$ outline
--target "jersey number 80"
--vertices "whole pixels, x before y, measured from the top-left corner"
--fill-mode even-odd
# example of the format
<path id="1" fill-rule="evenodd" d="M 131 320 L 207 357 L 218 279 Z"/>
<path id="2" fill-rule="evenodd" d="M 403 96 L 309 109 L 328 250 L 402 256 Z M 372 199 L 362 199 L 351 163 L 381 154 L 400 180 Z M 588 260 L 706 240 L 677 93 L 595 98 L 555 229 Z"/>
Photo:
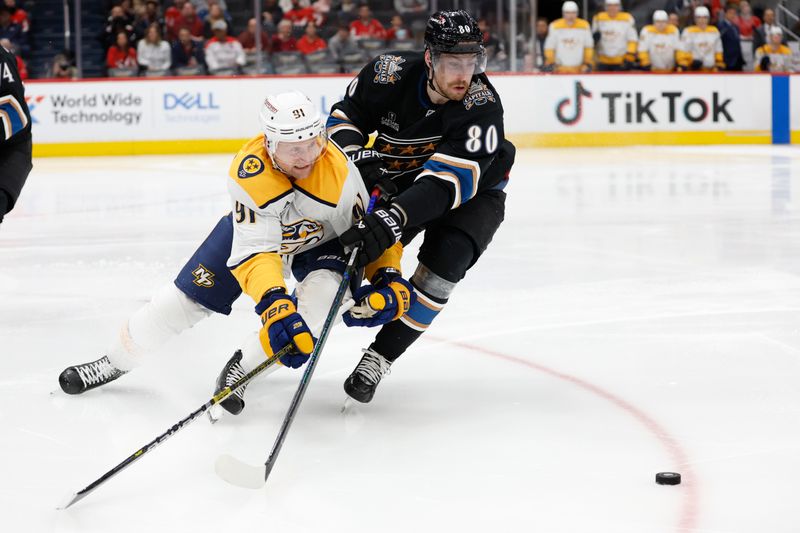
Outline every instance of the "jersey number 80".
<path id="1" fill-rule="evenodd" d="M 493 153 L 497 149 L 498 141 L 498 136 L 496 127 L 492 125 L 487 129 L 484 137 L 482 128 L 477 125 L 473 125 L 468 130 L 467 134 L 468 138 L 465 145 L 467 150 L 471 153 L 479 152 L 484 145 L 486 153 Z"/>

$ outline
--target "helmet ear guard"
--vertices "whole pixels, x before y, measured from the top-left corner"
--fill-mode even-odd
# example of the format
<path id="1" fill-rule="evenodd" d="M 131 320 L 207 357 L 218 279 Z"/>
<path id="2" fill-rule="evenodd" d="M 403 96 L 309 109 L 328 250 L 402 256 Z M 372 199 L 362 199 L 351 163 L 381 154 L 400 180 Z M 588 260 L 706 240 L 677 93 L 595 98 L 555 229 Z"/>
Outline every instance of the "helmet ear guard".
<path id="1" fill-rule="evenodd" d="M 275 156 L 279 144 L 297 142 L 318 139 L 322 146 L 328 141 L 324 122 L 319 111 L 306 95 L 297 90 L 273 95 L 268 95 L 265 99 L 259 113 L 260 124 L 265 136 L 267 152 L 275 168 L 284 171 L 277 163 Z"/>

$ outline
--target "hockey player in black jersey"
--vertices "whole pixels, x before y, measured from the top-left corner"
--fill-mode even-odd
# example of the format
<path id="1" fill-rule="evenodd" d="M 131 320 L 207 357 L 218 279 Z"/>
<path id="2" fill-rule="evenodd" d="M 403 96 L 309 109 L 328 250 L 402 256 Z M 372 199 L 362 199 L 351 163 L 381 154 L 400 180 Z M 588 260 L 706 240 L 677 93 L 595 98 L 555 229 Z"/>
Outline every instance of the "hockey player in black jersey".
<path id="1" fill-rule="evenodd" d="M 349 153 L 368 185 L 372 182 L 397 194 L 340 237 L 345 246 L 361 245 L 358 264 L 378 266 L 366 272 L 373 285 L 367 285 L 353 296 L 358 301 L 391 281 L 396 272 L 380 268 L 380 258 L 390 258 L 402 253 L 402 246 L 424 231 L 417 269 L 410 280 L 419 297 L 406 315 L 383 326 L 351 375 L 344 381 L 346 394 L 361 402 L 370 402 L 379 382 L 390 366 L 423 333 L 446 304 L 454 288 L 484 252 L 504 218 L 505 188 L 516 149 L 504 138 L 503 107 L 499 96 L 483 71 L 487 62 L 481 33 L 474 18 L 465 11 L 449 11 L 432 14 L 426 27 L 424 52 L 385 53 L 369 63 L 351 83 L 343 100 L 334 105 L 328 123 L 329 136 Z M 347 325 L 373 325 L 368 316 L 357 317 L 345 314 Z M 365 148 L 368 133 L 378 131 L 372 150 Z"/>
<path id="2" fill-rule="evenodd" d="M 32 166 L 31 117 L 24 96 L 24 88 L 16 66 L 16 57 L 0 45 L 0 223 L 4 216 L 13 209 Z"/>

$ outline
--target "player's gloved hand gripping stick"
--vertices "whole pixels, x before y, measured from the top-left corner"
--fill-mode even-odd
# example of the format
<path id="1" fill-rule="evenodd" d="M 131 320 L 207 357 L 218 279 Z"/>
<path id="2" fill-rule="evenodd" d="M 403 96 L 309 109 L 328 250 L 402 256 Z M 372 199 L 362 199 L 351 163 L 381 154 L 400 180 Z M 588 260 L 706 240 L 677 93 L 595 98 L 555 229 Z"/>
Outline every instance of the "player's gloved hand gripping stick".
<path id="1" fill-rule="evenodd" d="M 215 471 L 223 479 L 237 486 L 256 489 L 264 486 L 272 470 L 314 372 L 321 352 L 338 313 L 351 278 L 356 270 L 356 260 L 359 254 L 359 247 L 355 246 L 352 250 L 341 281 L 317 341 L 314 346 L 297 390 L 293 398 L 268 458 L 263 466 L 255 467 L 247 464 L 227 454 L 219 457 L 215 464 Z M 380 194 L 379 190 L 375 189 L 372 193 L 366 212 L 371 212 Z"/>

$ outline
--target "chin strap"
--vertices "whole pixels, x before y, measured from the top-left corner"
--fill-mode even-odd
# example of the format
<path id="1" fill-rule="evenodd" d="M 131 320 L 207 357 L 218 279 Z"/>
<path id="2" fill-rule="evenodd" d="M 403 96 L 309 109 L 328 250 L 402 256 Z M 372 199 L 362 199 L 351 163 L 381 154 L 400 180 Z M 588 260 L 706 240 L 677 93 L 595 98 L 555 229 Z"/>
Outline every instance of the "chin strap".
<path id="1" fill-rule="evenodd" d="M 430 74 L 428 78 L 428 84 L 431 90 L 432 90 L 447 100 L 450 100 L 450 98 L 439 90 L 438 90 L 434 84 L 434 74 L 433 58 L 431 54 Z"/>

